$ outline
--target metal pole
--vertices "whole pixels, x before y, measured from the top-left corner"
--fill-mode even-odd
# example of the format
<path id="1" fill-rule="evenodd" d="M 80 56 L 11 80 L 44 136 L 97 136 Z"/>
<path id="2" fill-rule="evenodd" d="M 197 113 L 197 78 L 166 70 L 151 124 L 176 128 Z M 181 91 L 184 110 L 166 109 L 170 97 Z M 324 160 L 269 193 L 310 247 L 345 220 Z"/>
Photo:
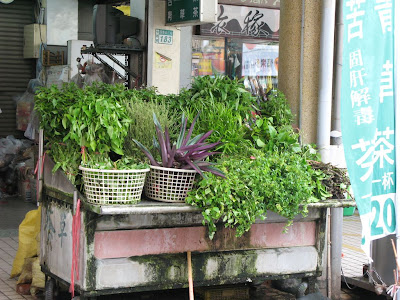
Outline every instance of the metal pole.
<path id="1" fill-rule="evenodd" d="M 330 155 L 329 151 L 330 147 L 331 116 L 332 108 L 333 65 L 334 49 L 335 10 L 336 4 L 335 0 L 323 0 L 322 5 L 322 16 L 320 42 L 319 79 L 319 98 L 318 117 L 317 140 L 317 145 L 323 162 L 329 161 Z"/>
<path id="2" fill-rule="evenodd" d="M 43 173 L 42 175 L 43 166 L 44 160 L 43 162 L 44 148 L 44 133 L 43 129 L 39 129 L 39 140 L 38 159 L 38 168 L 37 172 L 38 184 L 37 189 L 38 187 L 37 196 L 37 206 L 39 206 L 39 202 L 41 201 L 42 190 L 43 182 Z"/>
<path id="3" fill-rule="evenodd" d="M 341 292 L 341 262 L 342 246 L 343 212 L 343 207 L 337 208 L 331 208 L 331 235 L 330 233 L 331 241 L 331 300 L 339 300 Z"/>
<path id="4" fill-rule="evenodd" d="M 331 208 L 327 208 L 327 233 L 326 237 L 327 241 L 327 281 L 328 279 L 327 286 L 327 295 L 329 299 L 331 298 L 332 286 L 332 279 L 331 274 L 332 276 L 331 267 L 331 219 Z"/>
<path id="5" fill-rule="evenodd" d="M 343 19 L 343 10 L 342 8 L 343 4 L 343 0 L 336 0 L 336 25 L 335 32 L 336 30 L 335 43 L 335 67 L 334 90 L 333 117 L 332 129 L 337 131 L 341 131 L 341 119 L 340 115 L 341 111 L 341 86 L 342 70 L 342 66 L 343 42 L 343 26 L 344 28 Z"/>
<path id="6" fill-rule="evenodd" d="M 320 37 L 319 81 L 319 100 L 318 111 L 317 144 L 319 152 L 320 152 L 322 161 L 326 163 L 330 161 L 330 137 L 331 125 L 332 103 L 333 75 L 334 42 L 335 24 L 336 0 L 323 0 L 321 4 L 322 6 L 321 30 Z M 332 290 L 332 277 L 334 277 L 338 274 L 332 271 L 331 258 L 338 259 L 332 255 L 338 255 L 331 252 L 331 222 L 328 214 L 328 230 L 327 234 L 328 252 L 327 272 L 328 282 L 328 297 L 337 292 Z"/>
<path id="7" fill-rule="evenodd" d="M 341 288 L 341 266 L 342 244 L 343 220 L 343 208 L 332 208 L 331 211 L 331 299 L 336 300 L 340 300 Z M 333 130 L 341 131 L 340 115 L 341 93 L 342 62 L 343 40 L 343 0 L 336 0 L 336 28 L 335 66 L 334 90 L 333 119 L 332 126 Z"/>
<path id="8" fill-rule="evenodd" d="M 302 0 L 302 7 L 301 28 L 301 45 L 300 52 L 301 50 L 300 59 L 300 80 L 299 85 L 300 83 L 299 91 L 300 95 L 299 96 L 299 113 L 298 124 L 300 131 L 302 128 L 302 116 L 303 88 L 303 80 L 304 74 L 303 76 L 304 70 L 304 40 L 305 20 L 305 0 Z M 303 135 L 300 135 L 300 141 L 302 144 L 301 136 Z"/>

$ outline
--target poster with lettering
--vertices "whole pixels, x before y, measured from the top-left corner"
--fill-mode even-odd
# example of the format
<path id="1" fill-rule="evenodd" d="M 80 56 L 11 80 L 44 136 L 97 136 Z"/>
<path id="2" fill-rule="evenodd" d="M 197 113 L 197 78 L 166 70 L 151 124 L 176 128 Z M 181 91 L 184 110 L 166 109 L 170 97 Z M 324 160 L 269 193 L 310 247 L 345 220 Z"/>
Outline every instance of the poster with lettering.
<path id="1" fill-rule="evenodd" d="M 278 66 L 279 46 L 275 45 L 255 44 L 243 43 L 242 56 L 242 76 L 269 76 L 278 77 Z"/>
<path id="2" fill-rule="evenodd" d="M 370 241 L 395 233 L 396 229 L 395 205 L 396 201 L 395 127 L 394 68 L 394 0 L 345 0 L 343 5 L 344 27 L 344 38 L 341 101 L 341 124 L 346 161 L 354 195 L 360 215 L 362 226 L 362 234 L 361 247 L 370 258 Z"/>

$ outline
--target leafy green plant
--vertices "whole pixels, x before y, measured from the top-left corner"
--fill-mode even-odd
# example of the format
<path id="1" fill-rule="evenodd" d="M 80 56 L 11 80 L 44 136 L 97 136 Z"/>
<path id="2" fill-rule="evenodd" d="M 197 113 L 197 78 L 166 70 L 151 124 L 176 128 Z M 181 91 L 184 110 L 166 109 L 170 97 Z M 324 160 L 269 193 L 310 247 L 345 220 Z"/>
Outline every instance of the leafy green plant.
<path id="1" fill-rule="evenodd" d="M 63 139 L 64 142 L 71 140 L 81 146 L 89 148 L 91 151 L 103 153 L 113 151 L 118 154 L 122 155 L 123 151 L 122 146 L 125 138 L 128 132 L 130 121 L 127 114 L 126 108 L 117 100 L 110 87 L 105 88 L 104 85 L 99 85 L 100 90 L 103 86 L 107 93 L 103 94 L 93 91 L 93 87 L 84 89 L 82 96 L 78 101 L 68 108 L 68 112 L 63 115 L 62 121 L 63 129 L 70 129 Z M 115 91 L 122 92 L 118 86 Z"/>
<path id="2" fill-rule="evenodd" d="M 245 90 L 242 81 L 235 79 L 232 80 L 225 76 L 218 76 L 214 78 L 207 76 L 202 77 L 196 77 L 190 89 L 183 91 L 183 95 L 178 98 L 179 106 L 186 114 L 189 120 L 193 121 L 196 115 L 201 112 L 194 131 L 195 134 L 214 130 L 214 134 L 210 138 L 210 142 L 222 141 L 217 150 L 226 154 L 234 154 L 241 153 L 251 147 L 251 143 L 245 139 L 245 135 L 246 131 L 244 127 L 243 121 L 251 111 L 251 107 L 255 100 L 248 91 Z"/>
<path id="3" fill-rule="evenodd" d="M 133 97 L 126 99 L 123 103 L 127 110 L 128 117 L 132 122 L 130 123 L 128 133 L 125 139 L 124 148 L 126 155 L 134 157 L 140 161 L 144 161 L 146 157 L 133 141 L 135 139 L 140 141 L 146 148 L 150 150 L 152 154 L 156 159 L 160 159 L 157 149 L 154 149 L 153 144 L 153 138 L 156 133 L 152 116 L 154 112 L 162 127 L 167 127 L 171 129 L 170 135 L 174 138 L 177 134 L 177 130 L 175 124 L 177 118 L 178 120 L 177 114 L 173 111 L 171 111 L 165 103 L 152 100 L 145 101 L 141 99 L 142 93 L 143 92 L 132 92 Z"/>
<path id="4" fill-rule="evenodd" d="M 243 80 L 231 79 L 226 76 L 217 76 L 215 77 L 207 76 L 196 77 L 193 82 L 190 90 L 192 97 L 186 101 L 186 107 L 196 107 L 201 111 L 206 108 L 208 108 L 207 105 L 217 103 L 224 103 L 228 109 L 230 109 L 239 112 L 242 117 L 245 117 L 248 113 L 251 106 L 255 103 L 255 99 L 245 88 L 243 84 Z"/>
<path id="5" fill-rule="evenodd" d="M 55 172 L 60 168 L 64 171 L 67 177 L 72 183 L 77 185 L 81 184 L 81 178 L 78 173 L 78 168 L 80 164 L 81 160 L 81 155 L 79 146 L 73 143 L 52 143 L 50 147 L 47 151 L 52 158 L 55 162 L 55 166 L 54 166 L 52 171 Z"/>
<path id="6" fill-rule="evenodd" d="M 287 125 L 291 126 L 294 120 L 294 117 L 292 113 L 288 103 L 285 95 L 281 91 L 277 90 L 271 90 L 268 96 L 268 101 L 260 102 L 258 108 L 262 116 L 264 116 L 268 118 L 272 117 L 272 122 L 271 122 L 274 127 L 279 128 L 282 126 L 287 126 Z"/>
<path id="7" fill-rule="evenodd" d="M 137 163 L 136 159 L 128 156 L 124 156 L 120 159 L 113 161 L 110 158 L 108 154 L 98 154 L 94 153 L 89 155 L 87 162 L 82 165 L 85 167 L 94 169 L 113 170 L 126 170 L 141 169 L 145 169 L 149 167 L 147 163 Z"/>
<path id="8" fill-rule="evenodd" d="M 273 117 L 263 117 L 256 115 L 252 120 L 248 128 L 247 134 L 254 142 L 255 146 L 264 150 L 265 151 L 288 151 L 297 153 L 301 152 L 301 147 L 298 141 L 299 135 L 294 132 L 293 128 L 289 125 L 283 125 L 277 128 L 273 125 Z"/>
<path id="9" fill-rule="evenodd" d="M 301 156 L 291 153 L 274 153 L 266 154 L 259 152 L 257 157 L 248 158 L 240 157 L 230 157 L 222 161 L 219 166 L 227 175 L 226 180 L 213 176 L 198 182 L 198 189 L 193 189 L 188 195 L 186 202 L 201 208 L 204 219 L 203 224 L 208 225 L 210 238 L 213 238 L 216 228 L 215 223 L 221 221 L 228 227 L 236 228 L 236 235 L 241 236 L 244 232 L 248 231 L 257 218 L 264 218 L 268 210 L 273 211 L 287 218 L 289 226 L 295 216 L 300 213 L 307 214 L 307 204 L 317 200 L 313 196 L 315 185 L 311 178 L 314 171 Z"/>
<path id="10" fill-rule="evenodd" d="M 342 199 L 351 198 L 351 193 L 349 193 L 350 187 L 350 180 L 347 173 L 347 170 L 339 168 L 328 163 L 324 163 L 320 161 L 308 160 L 308 162 L 315 171 L 315 177 L 317 177 L 312 179 L 317 183 L 318 191 L 317 189 L 318 194 L 315 196 L 321 199 Z"/>
<path id="11" fill-rule="evenodd" d="M 130 123 L 125 107 L 121 104 L 131 94 L 121 85 L 95 84 L 80 90 L 74 83 L 68 83 L 59 89 L 55 86 L 48 88 L 42 88 L 35 98 L 35 107 L 40 117 L 40 123 L 47 141 L 48 152 L 54 160 L 56 164 L 53 171 L 61 168 L 72 182 L 78 186 L 82 181 L 78 173 L 78 168 L 82 159 L 80 147 L 86 146 L 85 155 L 97 152 L 102 153 L 106 156 L 111 151 L 123 154 L 122 145 Z"/>
<path id="12" fill-rule="evenodd" d="M 174 144 L 171 142 L 168 129 L 166 126 L 164 132 L 155 114 L 153 114 L 153 118 L 157 135 L 157 139 L 154 138 L 154 147 L 159 151 L 161 158 L 161 162 L 159 164 L 147 148 L 137 140 L 134 141 L 149 159 L 151 164 L 155 166 L 161 166 L 169 168 L 192 169 L 196 170 L 201 175 L 205 178 L 204 171 L 213 173 L 218 176 L 225 177 L 225 175 L 218 169 L 212 166 L 212 163 L 205 160 L 210 156 L 215 154 L 218 152 L 208 152 L 220 143 L 218 142 L 210 144 L 206 143 L 206 139 L 211 135 L 212 131 L 210 131 L 204 134 L 200 134 L 192 138 L 192 133 L 198 115 L 192 123 L 187 133 L 186 132 L 187 119 L 183 113 L 179 136 Z"/>
<path id="13" fill-rule="evenodd" d="M 56 142 L 61 142 L 68 132 L 68 129 L 62 125 L 62 120 L 65 113 L 67 113 L 68 109 L 82 98 L 83 94 L 82 90 L 78 88 L 76 84 L 72 83 L 68 84 L 64 84 L 60 90 L 54 85 L 49 88 L 40 88 L 39 92 L 35 96 L 35 109 L 38 113 L 40 121 L 40 125 L 44 130 L 46 138 Z"/>

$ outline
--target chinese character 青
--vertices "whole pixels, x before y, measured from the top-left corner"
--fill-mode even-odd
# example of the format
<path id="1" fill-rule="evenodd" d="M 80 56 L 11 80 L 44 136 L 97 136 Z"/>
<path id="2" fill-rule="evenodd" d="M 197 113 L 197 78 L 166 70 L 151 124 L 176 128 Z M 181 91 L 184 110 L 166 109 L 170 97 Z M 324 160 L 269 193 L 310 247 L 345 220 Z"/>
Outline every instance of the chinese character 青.
<path id="1" fill-rule="evenodd" d="M 380 95 L 379 93 L 380 99 L 380 103 L 383 103 L 385 97 L 393 97 L 393 65 L 388 59 L 383 66 L 383 70 L 381 73 L 381 77 L 380 84 L 381 82 L 380 89 Z"/>
<path id="2" fill-rule="evenodd" d="M 382 33 L 384 34 L 387 32 L 391 32 L 393 24 L 392 19 L 392 0 L 376 0 L 377 5 L 374 8 L 378 13 L 381 25 Z"/>

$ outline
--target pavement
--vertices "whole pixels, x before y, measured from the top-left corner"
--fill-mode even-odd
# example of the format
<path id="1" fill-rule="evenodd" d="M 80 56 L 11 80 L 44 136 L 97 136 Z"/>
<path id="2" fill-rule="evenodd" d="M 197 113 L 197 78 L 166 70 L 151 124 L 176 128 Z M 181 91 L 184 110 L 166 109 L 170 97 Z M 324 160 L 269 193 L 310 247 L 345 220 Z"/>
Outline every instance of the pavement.
<path id="1" fill-rule="evenodd" d="M 27 212 L 36 208 L 36 204 L 25 202 L 17 197 L 8 197 L 0 199 L 0 300 L 23 299 L 39 299 L 28 295 L 20 295 L 15 291 L 17 279 L 10 279 L 9 276 L 11 270 L 14 257 L 18 248 L 18 227 Z M 362 276 L 362 264 L 368 261 L 366 257 L 360 248 L 361 231 L 361 227 L 358 214 L 352 216 L 344 217 L 343 228 L 343 250 L 342 267 L 344 275 L 357 277 Z M 162 293 L 149 293 L 140 295 L 125 295 L 101 297 L 101 299 L 121 299 L 172 300 L 186 299 L 187 291 L 169 291 Z M 364 300 L 386 299 L 386 297 L 378 296 L 374 293 L 351 285 L 344 284 L 342 285 L 341 298 L 343 300 L 357 299 Z M 295 299 L 290 295 L 286 295 L 275 290 L 274 291 L 268 290 L 262 299 L 284 300 Z"/>
<path id="2" fill-rule="evenodd" d="M 21 295 L 16 292 L 16 288 L 17 278 L 9 279 L 14 258 L 18 248 L 18 227 L 27 212 L 36 208 L 36 205 L 30 202 L 25 202 L 17 197 L 3 197 L 0 200 L 0 300 L 6 300 L 11 299 L 15 300 L 20 299 L 36 299 L 29 295 Z"/>

